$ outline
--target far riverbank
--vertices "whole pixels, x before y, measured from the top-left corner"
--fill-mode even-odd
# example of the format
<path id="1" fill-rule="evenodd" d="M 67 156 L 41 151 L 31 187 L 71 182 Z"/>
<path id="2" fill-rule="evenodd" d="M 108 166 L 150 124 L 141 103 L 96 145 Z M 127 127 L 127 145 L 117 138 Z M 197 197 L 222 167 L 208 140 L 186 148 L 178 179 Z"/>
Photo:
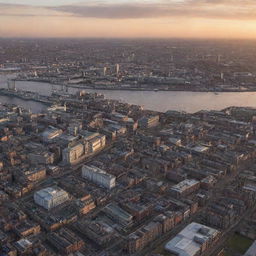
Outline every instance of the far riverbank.
<path id="1" fill-rule="evenodd" d="M 162 87 L 149 88 L 145 87 L 139 88 L 140 87 L 119 86 L 116 87 L 105 84 L 97 85 L 90 85 L 81 83 L 71 84 L 73 83 L 63 84 L 57 83 L 53 83 L 49 80 L 39 79 L 28 79 L 26 80 L 16 80 L 18 81 L 22 81 L 35 82 L 46 83 L 61 86 L 65 86 L 70 88 L 74 88 L 84 90 L 82 89 L 99 90 L 103 90 L 124 91 L 152 91 L 156 92 L 161 91 L 172 91 L 203 92 L 213 92 L 217 93 L 222 92 L 256 92 L 256 86 L 255 84 L 255 88 L 247 88 L 243 87 L 237 88 L 231 87 L 233 88 L 219 88 L 221 87 L 213 88 L 206 88 L 204 87 L 200 88 L 196 87 L 192 88 L 186 87 L 187 88 L 182 88 L 182 86 L 176 86 L 172 88 L 160 88 Z"/>

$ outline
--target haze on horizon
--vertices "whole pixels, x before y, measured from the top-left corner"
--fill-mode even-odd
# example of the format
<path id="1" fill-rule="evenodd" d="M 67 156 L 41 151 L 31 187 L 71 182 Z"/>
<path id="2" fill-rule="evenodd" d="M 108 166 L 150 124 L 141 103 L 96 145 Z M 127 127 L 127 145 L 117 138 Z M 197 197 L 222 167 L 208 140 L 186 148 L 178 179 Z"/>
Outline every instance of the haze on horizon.
<path id="1" fill-rule="evenodd" d="M 175 37 L 186 38 L 227 38 L 256 39 L 256 0 L 7 0 L 9 1 L 0 0 L 0 37 L 94 37 L 116 37 L 171 38 Z"/>

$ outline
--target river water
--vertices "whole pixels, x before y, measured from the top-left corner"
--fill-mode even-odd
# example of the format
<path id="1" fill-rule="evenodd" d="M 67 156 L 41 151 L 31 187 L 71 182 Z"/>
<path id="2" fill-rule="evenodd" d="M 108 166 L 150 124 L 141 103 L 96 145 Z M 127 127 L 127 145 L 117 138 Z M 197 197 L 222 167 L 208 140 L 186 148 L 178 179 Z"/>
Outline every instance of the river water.
<path id="1" fill-rule="evenodd" d="M 256 107 L 256 92 L 224 92 L 216 94 L 211 92 L 195 92 L 173 91 L 160 91 L 156 92 L 152 91 L 141 91 L 107 90 L 94 90 L 86 89 L 87 92 L 97 92 L 105 94 L 106 98 L 121 100 L 121 101 L 133 104 L 141 105 L 146 109 L 154 110 L 163 112 L 169 110 L 180 110 L 192 113 L 201 110 L 220 110 L 230 106 L 239 106 Z M 17 89 L 30 90 L 45 95 L 50 95 L 53 88 L 60 91 L 62 87 L 57 85 L 52 85 L 48 83 L 19 81 L 16 84 Z M 24 101 L 16 98 L 10 99 L 10 103 L 15 103 L 29 105 L 28 107 L 37 112 L 44 106 L 39 103 Z M 69 88 L 69 93 L 73 94 L 81 89 Z M 2 82 L 0 81 L 0 87 L 5 87 L 7 86 L 2 77 Z M 7 97 L 0 96 L 0 102 L 4 100 L 8 101 Z"/>

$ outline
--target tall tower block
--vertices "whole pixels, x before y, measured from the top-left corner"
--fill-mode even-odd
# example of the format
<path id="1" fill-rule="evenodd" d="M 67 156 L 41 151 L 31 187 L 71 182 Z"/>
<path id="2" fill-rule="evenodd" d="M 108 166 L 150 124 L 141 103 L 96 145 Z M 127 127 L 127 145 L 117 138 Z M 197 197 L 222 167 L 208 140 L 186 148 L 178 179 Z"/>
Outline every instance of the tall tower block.
<path id="1" fill-rule="evenodd" d="M 118 64 L 116 64 L 116 74 L 118 77 L 120 69 L 120 65 Z"/>
<path id="2" fill-rule="evenodd" d="M 12 91 L 16 91 L 16 85 L 14 80 L 8 80 L 8 82 L 7 80 L 8 90 Z"/>

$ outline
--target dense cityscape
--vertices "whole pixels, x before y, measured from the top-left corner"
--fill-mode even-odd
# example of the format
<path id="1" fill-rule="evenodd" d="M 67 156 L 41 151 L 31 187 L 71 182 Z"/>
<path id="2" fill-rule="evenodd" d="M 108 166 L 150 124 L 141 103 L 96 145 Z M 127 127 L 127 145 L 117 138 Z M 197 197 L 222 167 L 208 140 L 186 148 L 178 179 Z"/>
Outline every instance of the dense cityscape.
<path id="1" fill-rule="evenodd" d="M 256 54 L 255 41 L 205 40 L 159 40 L 155 39 L 149 40 L 101 39 L 82 39 L 78 40 L 64 39 L 0 39 L 0 72 L 20 71 L 17 80 L 30 80 L 64 84 L 71 87 L 86 88 L 134 90 L 165 90 L 208 91 L 256 91 L 255 83 L 256 79 L 256 64 L 255 60 Z"/>
<path id="2" fill-rule="evenodd" d="M 4 0 L 0 0 L 0 256 L 256 256 L 256 0 Z"/>
<path id="3" fill-rule="evenodd" d="M 150 91 L 203 91 L 218 93 L 227 92 L 256 91 L 256 49 L 254 41 L 165 40 L 82 39 L 0 39 L 0 75 L 7 79 L 1 82 L 0 95 L 43 104 L 46 108 L 36 113 L 28 108 L 8 103 L 0 103 L 0 255 L 16 256 L 21 255 L 120 256 L 253 256 L 256 252 L 256 108 L 231 106 L 222 110 L 203 110 L 192 113 L 170 110 L 163 112 L 145 109 L 141 106 L 108 98 L 97 92 L 87 92 L 88 89 Z M 18 89 L 15 81 L 36 81 L 59 85 L 60 90 L 51 90 L 48 95 Z M 69 93 L 68 88 L 77 88 L 75 92 Z"/>

